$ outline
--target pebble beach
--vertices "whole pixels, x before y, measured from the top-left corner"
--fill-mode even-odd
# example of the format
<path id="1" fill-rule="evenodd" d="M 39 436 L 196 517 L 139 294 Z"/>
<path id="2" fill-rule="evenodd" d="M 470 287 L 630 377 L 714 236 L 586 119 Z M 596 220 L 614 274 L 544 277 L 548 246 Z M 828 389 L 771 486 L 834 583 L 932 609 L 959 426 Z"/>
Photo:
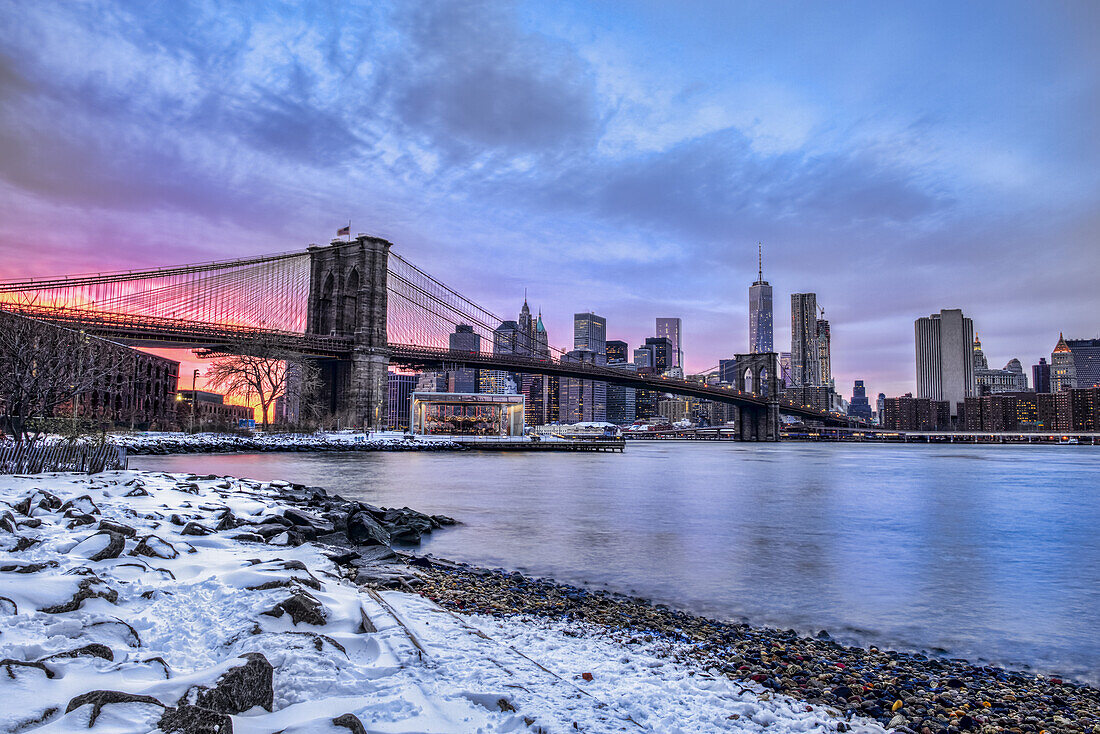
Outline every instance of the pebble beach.
<path id="1" fill-rule="evenodd" d="M 659 637 L 686 644 L 676 648 L 676 659 L 719 671 L 731 679 L 757 683 L 769 690 L 830 708 L 845 717 L 862 716 L 876 719 L 889 729 L 924 734 L 943 732 L 1100 732 L 1100 689 L 1059 678 L 1008 670 L 922 654 L 840 645 L 824 631 L 815 636 L 801 636 L 794 632 L 719 621 L 652 604 L 641 599 L 567 585 L 504 571 L 438 562 L 417 571 L 423 582 L 420 592 L 444 607 L 467 613 L 555 617 L 598 626 L 629 641 L 648 642 Z"/>

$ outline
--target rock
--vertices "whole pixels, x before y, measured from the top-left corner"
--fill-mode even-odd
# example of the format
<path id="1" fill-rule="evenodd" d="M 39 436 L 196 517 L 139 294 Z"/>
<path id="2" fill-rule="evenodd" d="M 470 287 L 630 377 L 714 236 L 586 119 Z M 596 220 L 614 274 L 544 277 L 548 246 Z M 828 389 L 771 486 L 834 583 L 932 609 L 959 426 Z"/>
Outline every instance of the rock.
<path id="1" fill-rule="evenodd" d="M 76 514 L 83 515 L 98 515 L 102 513 L 89 495 L 85 495 L 64 503 L 59 509 L 63 513 L 70 509 L 76 510 Z"/>
<path id="2" fill-rule="evenodd" d="M 907 724 L 907 720 L 905 716 L 899 714 L 892 717 L 887 726 L 888 729 L 897 729 L 898 727 L 902 727 Z"/>
<path id="3" fill-rule="evenodd" d="M 235 517 L 231 511 L 227 510 L 220 516 L 220 518 L 215 530 L 222 531 L 236 528 L 241 522 Z"/>
<path id="4" fill-rule="evenodd" d="M 110 531 L 100 531 L 79 542 L 70 552 L 71 554 L 84 557 L 91 561 L 96 562 L 118 557 L 125 548 L 125 540 L 120 534 Z"/>
<path id="5" fill-rule="evenodd" d="M 421 543 L 422 532 L 419 528 L 407 525 L 398 525 L 390 528 L 390 534 L 391 542 L 399 543 L 409 545 L 415 545 Z"/>
<path id="6" fill-rule="evenodd" d="M 332 719 L 333 725 L 349 729 L 354 734 L 367 734 L 362 722 L 354 714 L 346 713 Z"/>
<path id="7" fill-rule="evenodd" d="M 11 511 L 5 510 L 0 516 L 0 531 L 2 531 L 14 534 L 16 532 L 17 522 Z"/>
<path id="8" fill-rule="evenodd" d="M 270 610 L 263 612 L 261 614 L 278 618 L 287 613 L 295 626 L 301 622 L 318 626 L 322 626 L 326 624 L 325 614 L 323 605 L 315 598 L 304 592 L 297 592 L 292 596 L 276 605 Z"/>
<path id="9" fill-rule="evenodd" d="M 264 543 L 265 539 L 260 535 L 253 533 L 241 533 L 230 537 L 231 539 L 244 542 Z"/>
<path id="10" fill-rule="evenodd" d="M 153 557 L 164 559 L 173 559 L 178 557 L 179 553 L 172 544 L 155 535 L 150 534 L 143 537 L 131 553 L 131 555 Z"/>
<path id="11" fill-rule="evenodd" d="M 213 531 L 194 521 L 189 521 L 180 532 L 181 535 L 200 536 L 210 535 Z"/>
<path id="12" fill-rule="evenodd" d="M 319 532 L 327 533 L 332 532 L 334 528 L 332 523 L 310 514 L 295 508 L 287 508 L 284 512 L 284 516 L 297 526 L 312 528 Z"/>
<path id="13" fill-rule="evenodd" d="M 230 669 L 219 678 L 213 688 L 198 686 L 192 687 L 181 698 L 177 706 L 196 706 L 200 708 L 224 714 L 239 714 L 259 705 L 268 711 L 273 711 L 273 667 L 262 653 L 245 653 L 240 656 L 248 661 L 244 664 Z"/>
<path id="14" fill-rule="evenodd" d="M 33 493 L 20 502 L 14 505 L 14 509 L 21 514 L 29 517 L 32 516 L 34 509 L 43 509 L 51 511 L 57 510 L 61 507 L 62 503 L 60 499 L 51 493 L 41 490 L 35 490 Z"/>
<path id="15" fill-rule="evenodd" d="M 347 535 L 350 541 L 357 545 L 388 545 L 390 541 L 390 534 L 368 513 L 359 511 L 347 516 Z"/>
<path id="16" fill-rule="evenodd" d="M 158 729 L 167 734 L 233 734 L 232 718 L 228 715 L 189 705 L 183 705 L 175 708 L 170 708 L 165 711 L 158 723 Z"/>
<path id="17" fill-rule="evenodd" d="M 103 690 L 98 690 L 82 694 L 71 699 L 64 713 L 68 713 L 84 705 L 92 705 L 93 707 L 89 722 L 89 729 L 94 724 L 100 713 L 103 706 L 114 704 L 131 703 L 140 703 L 154 705 L 163 708 L 164 704 L 152 696 L 137 694 L 131 694 L 117 691 Z"/>
<path id="18" fill-rule="evenodd" d="M 90 644 L 71 650 L 52 654 L 40 659 L 39 662 L 62 659 L 68 659 L 80 657 L 98 657 L 113 662 L 114 658 L 113 651 L 108 646 L 98 643 L 90 643 Z"/>
<path id="19" fill-rule="evenodd" d="M 69 602 L 41 609 L 39 611 L 49 614 L 65 613 L 75 611 L 81 607 L 83 601 L 87 599 L 102 598 L 114 605 L 117 601 L 118 595 L 116 591 L 107 586 L 101 579 L 96 577 L 82 579 L 79 583 L 77 591 Z"/>
<path id="20" fill-rule="evenodd" d="M 15 564 L 7 564 L 0 566 L 0 572 L 10 572 L 23 574 L 39 572 L 48 568 L 54 568 L 59 565 L 56 561 L 50 560 L 43 563 Z"/>
<path id="21" fill-rule="evenodd" d="M 129 526 L 109 520 L 105 519 L 99 521 L 98 529 L 114 532 L 128 539 L 136 538 L 136 530 Z"/>
<path id="22" fill-rule="evenodd" d="M 35 662 L 12 659 L 0 660 L 0 668 L 5 669 L 9 679 L 15 679 L 16 677 L 13 668 L 33 668 L 42 671 L 49 680 L 55 678 L 55 674 L 40 661 Z"/>

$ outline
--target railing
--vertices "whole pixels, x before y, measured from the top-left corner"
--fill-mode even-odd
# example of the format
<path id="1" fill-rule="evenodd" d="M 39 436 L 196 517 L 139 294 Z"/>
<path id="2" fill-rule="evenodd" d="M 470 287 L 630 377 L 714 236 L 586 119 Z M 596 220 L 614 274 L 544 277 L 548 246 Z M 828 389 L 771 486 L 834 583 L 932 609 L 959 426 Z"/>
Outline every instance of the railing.
<path id="1" fill-rule="evenodd" d="M 28 474 L 65 471 L 82 472 L 90 474 L 108 470 L 126 469 L 128 462 L 125 448 L 110 445 L 92 446 L 77 444 L 41 444 L 35 445 L 17 444 L 0 447 L 0 474 Z"/>

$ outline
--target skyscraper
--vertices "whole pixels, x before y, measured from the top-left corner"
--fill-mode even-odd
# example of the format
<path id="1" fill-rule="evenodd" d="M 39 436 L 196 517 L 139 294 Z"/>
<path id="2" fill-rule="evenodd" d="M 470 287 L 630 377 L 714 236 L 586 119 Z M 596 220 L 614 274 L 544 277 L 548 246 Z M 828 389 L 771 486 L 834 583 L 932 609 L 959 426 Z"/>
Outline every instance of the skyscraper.
<path id="1" fill-rule="evenodd" d="M 831 385 L 832 378 L 831 369 L 831 334 L 829 322 L 824 317 L 824 309 L 820 309 L 821 317 L 816 322 L 816 333 L 819 385 Z"/>
<path id="2" fill-rule="evenodd" d="M 584 379 L 561 377 L 560 384 L 559 418 L 562 423 L 593 422 L 606 421 L 607 393 L 607 382 Z M 562 356 L 562 362 L 604 363 L 605 359 L 602 355 L 588 349 L 575 349 Z"/>
<path id="3" fill-rule="evenodd" d="M 1060 334 L 1059 340 L 1051 356 L 1050 377 L 1050 387 L 1052 393 L 1058 393 L 1064 390 L 1076 388 L 1078 384 L 1076 368 L 1073 354 L 1062 334 Z"/>
<path id="4" fill-rule="evenodd" d="M 682 330 L 682 319 L 677 317 L 661 318 L 656 318 L 656 335 L 658 338 L 663 337 L 669 339 L 672 345 L 672 364 L 669 365 L 669 369 L 676 368 L 683 369 Z"/>
<path id="5" fill-rule="evenodd" d="M 1100 386 L 1100 339 L 1069 339 L 1066 343 L 1072 353 L 1076 374 L 1078 388 L 1088 388 Z"/>
<path id="6" fill-rule="evenodd" d="M 848 416 L 861 418 L 870 421 L 872 414 L 872 409 L 866 394 L 866 389 L 863 380 L 855 380 L 852 397 L 848 407 Z"/>
<path id="7" fill-rule="evenodd" d="M 624 363 L 628 361 L 628 346 L 626 342 L 618 340 L 608 340 L 606 343 L 606 355 L 608 364 L 612 364 L 618 362 Z"/>
<path id="8" fill-rule="evenodd" d="M 884 424 L 884 414 L 886 398 L 885 393 L 879 393 L 876 400 L 876 418 L 879 425 Z"/>
<path id="9" fill-rule="evenodd" d="M 952 417 L 958 415 L 958 404 L 977 394 L 974 366 L 974 331 L 972 319 L 964 317 L 961 309 L 944 309 L 940 313 L 915 320 L 915 341 L 917 388 L 917 397 L 949 402 Z"/>
<path id="10" fill-rule="evenodd" d="M 666 337 L 648 337 L 645 341 L 646 347 L 650 348 L 653 358 L 651 366 L 656 374 L 663 374 L 673 367 L 673 362 L 675 355 L 672 342 Z"/>
<path id="11" fill-rule="evenodd" d="M 749 287 L 749 353 L 765 353 L 773 351 L 773 294 L 771 285 L 762 278 L 762 249 L 758 244 L 758 280 Z"/>
<path id="12" fill-rule="evenodd" d="M 791 378 L 793 387 L 812 387 L 821 385 L 820 362 L 817 333 L 817 310 L 816 293 L 796 293 L 791 295 Z"/>
<path id="13" fill-rule="evenodd" d="M 1033 384 L 1036 393 L 1050 393 L 1050 365 L 1045 358 L 1040 358 L 1039 363 L 1032 367 Z"/>
<path id="14" fill-rule="evenodd" d="M 479 352 L 481 339 L 479 334 L 475 333 L 473 327 L 467 324 L 458 324 L 453 333 L 449 335 L 449 349 L 453 351 L 458 351 Z"/>
<path id="15" fill-rule="evenodd" d="M 600 356 L 606 356 L 606 319 L 589 312 L 574 314 L 574 349 L 579 350 L 583 349 L 591 351 Z"/>

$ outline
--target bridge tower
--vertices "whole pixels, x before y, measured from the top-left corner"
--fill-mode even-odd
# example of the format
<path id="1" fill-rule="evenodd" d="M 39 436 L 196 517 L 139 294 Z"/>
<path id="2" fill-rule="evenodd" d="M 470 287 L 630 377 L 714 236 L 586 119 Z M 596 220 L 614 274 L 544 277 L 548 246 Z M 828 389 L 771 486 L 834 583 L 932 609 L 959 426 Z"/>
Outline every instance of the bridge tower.
<path id="1" fill-rule="evenodd" d="M 352 338 L 353 345 L 349 360 L 320 359 L 323 397 L 327 412 L 343 425 L 380 429 L 386 424 L 387 373 L 389 361 L 387 334 L 387 279 L 390 242 L 376 237 L 360 236 L 350 242 L 335 239 L 327 246 L 312 245 L 309 249 L 311 266 L 307 323 L 307 333 Z"/>
<path id="2" fill-rule="evenodd" d="M 738 407 L 737 422 L 739 440 L 744 441 L 779 441 L 779 384 L 778 355 L 774 352 L 736 355 L 735 389 L 766 397 L 767 405 L 756 407 L 744 406 Z"/>

